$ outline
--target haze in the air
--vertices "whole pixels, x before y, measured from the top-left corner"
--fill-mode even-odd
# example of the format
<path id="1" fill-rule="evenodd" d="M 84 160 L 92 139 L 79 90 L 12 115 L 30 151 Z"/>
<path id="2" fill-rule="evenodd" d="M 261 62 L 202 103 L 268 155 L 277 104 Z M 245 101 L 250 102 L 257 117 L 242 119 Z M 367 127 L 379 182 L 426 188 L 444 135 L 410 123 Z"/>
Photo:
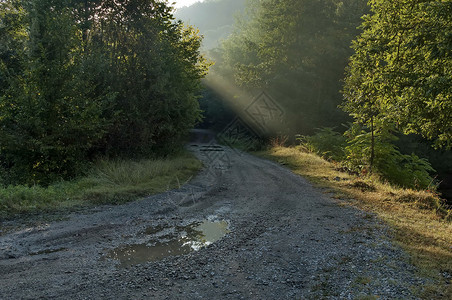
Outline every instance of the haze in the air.
<path id="1" fill-rule="evenodd" d="M 180 8 L 185 6 L 189 6 L 197 2 L 202 2 L 205 0 L 174 0 L 169 2 L 174 2 L 176 8 Z"/>

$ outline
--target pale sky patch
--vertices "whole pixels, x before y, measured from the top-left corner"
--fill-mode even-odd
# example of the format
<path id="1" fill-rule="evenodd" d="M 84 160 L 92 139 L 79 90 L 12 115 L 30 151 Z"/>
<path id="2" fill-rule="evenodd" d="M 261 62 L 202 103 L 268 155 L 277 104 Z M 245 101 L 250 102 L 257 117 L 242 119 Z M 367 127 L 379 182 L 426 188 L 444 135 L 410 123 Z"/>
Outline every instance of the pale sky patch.
<path id="1" fill-rule="evenodd" d="M 189 6 L 197 2 L 202 2 L 205 0 L 169 0 L 169 3 L 175 2 L 176 3 L 175 6 L 176 8 L 180 8 L 185 6 Z"/>

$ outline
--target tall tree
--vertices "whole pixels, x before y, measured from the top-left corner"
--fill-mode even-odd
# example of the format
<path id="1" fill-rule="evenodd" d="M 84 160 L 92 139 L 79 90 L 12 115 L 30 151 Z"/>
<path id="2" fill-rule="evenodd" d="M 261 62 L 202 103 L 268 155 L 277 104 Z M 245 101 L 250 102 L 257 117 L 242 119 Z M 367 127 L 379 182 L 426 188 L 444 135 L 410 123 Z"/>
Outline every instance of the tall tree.
<path id="1" fill-rule="evenodd" d="M 365 17 L 362 27 L 364 31 L 355 41 L 353 46 L 355 53 L 352 57 L 348 68 L 344 91 L 345 100 L 344 109 L 352 115 L 356 121 L 371 125 L 372 131 L 377 130 L 375 120 L 381 120 L 380 124 L 392 124 L 405 133 L 417 133 L 435 141 L 437 146 L 450 148 L 452 137 L 452 1 L 405 0 L 401 1 L 371 0 L 372 14 Z"/>
<path id="2" fill-rule="evenodd" d="M 342 101 L 339 92 L 344 68 L 351 53 L 349 46 L 352 40 L 358 33 L 357 27 L 360 23 L 360 19 L 367 9 L 366 2 L 362 0 L 345 1 L 327 0 L 264 0 L 262 1 L 252 1 L 248 11 L 249 19 L 244 18 L 237 24 L 235 33 L 224 44 L 224 57 L 226 69 L 233 73 L 238 84 L 246 88 L 255 89 L 264 89 L 270 92 L 285 110 L 288 122 L 287 127 L 291 128 L 292 133 L 311 133 L 315 127 L 339 124 L 347 118 L 336 106 Z"/>
<path id="3" fill-rule="evenodd" d="M 182 138 L 200 117 L 197 95 L 200 91 L 200 79 L 205 75 L 208 65 L 198 51 L 201 39 L 195 30 L 175 21 L 167 1 L 129 0 L 121 1 L 105 0 L 6 0 L 1 2 L 0 39 L 3 43 L 0 47 L 0 86 L 0 172 L 0 178 L 5 184 L 14 183 L 45 184 L 60 178 L 70 178 L 79 174 L 88 161 L 97 155 L 147 155 L 166 154 L 181 146 Z"/>
<path id="4" fill-rule="evenodd" d="M 197 98 L 200 87 L 200 80 L 206 73 L 208 64 L 199 52 L 201 41 L 197 31 L 178 22 L 174 22 L 171 8 L 159 1 L 128 0 L 120 3 L 113 1 L 104 1 L 93 13 L 98 19 L 93 28 L 93 36 L 92 47 L 108 53 L 110 74 L 106 83 L 116 94 L 116 99 L 112 107 L 106 112 L 112 123 L 109 129 L 105 146 L 108 154 L 121 155 L 147 155 L 158 152 L 167 153 L 172 151 L 180 145 L 181 139 L 195 124 L 200 116 Z"/>
<path id="5" fill-rule="evenodd" d="M 8 86 L 1 100 L 0 117 L 1 132 L 0 137 L 0 154 L 3 166 L 8 169 L 9 175 L 5 182 L 25 182 L 44 183 L 57 178 L 71 176 L 76 173 L 88 150 L 103 134 L 100 116 L 102 109 L 99 100 L 90 98 L 91 86 L 86 82 L 82 67 L 80 40 L 77 34 L 77 26 L 68 7 L 60 1 L 40 0 L 26 2 L 12 2 L 21 10 L 26 10 L 27 14 L 22 25 L 26 27 L 28 35 L 22 49 L 18 44 L 15 52 L 22 53 L 21 62 L 22 72 L 11 72 L 11 67 L 7 69 Z M 8 56 L 4 61 L 12 57 Z"/>
<path id="6" fill-rule="evenodd" d="M 22 62 L 27 35 L 26 18 L 26 12 L 20 4 L 20 1 L 2 1 L 0 4 L 0 97 L 5 93 L 8 88 L 10 83 L 8 79 L 22 72 Z"/>

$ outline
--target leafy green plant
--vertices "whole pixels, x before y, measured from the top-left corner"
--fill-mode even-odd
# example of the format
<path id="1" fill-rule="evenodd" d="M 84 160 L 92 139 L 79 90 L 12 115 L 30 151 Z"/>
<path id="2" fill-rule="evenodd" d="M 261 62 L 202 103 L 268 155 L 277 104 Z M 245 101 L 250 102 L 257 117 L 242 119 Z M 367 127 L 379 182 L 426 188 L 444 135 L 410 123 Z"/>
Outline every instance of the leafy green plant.
<path id="1" fill-rule="evenodd" d="M 401 153 L 393 143 L 397 138 L 388 127 L 381 127 L 375 134 L 373 171 L 380 175 L 389 182 L 403 187 L 423 189 L 430 187 L 434 188 L 434 180 L 430 174 L 435 172 L 431 165 L 426 159 L 420 158 L 416 154 L 407 155 Z M 355 124 L 345 133 L 349 140 L 345 149 L 347 157 L 342 163 L 352 170 L 367 173 L 370 169 L 370 161 L 369 161 L 371 149 L 371 133 L 359 125 Z"/>
<path id="2" fill-rule="evenodd" d="M 357 124 L 352 124 L 348 130 L 343 135 L 331 128 L 320 128 L 315 135 L 311 136 L 298 135 L 297 139 L 304 148 L 308 151 L 319 155 L 326 159 L 336 161 L 341 163 L 343 167 L 354 172 L 366 174 L 370 172 L 374 172 L 389 182 L 404 187 L 411 188 L 424 189 L 429 188 L 435 190 L 436 184 L 430 174 L 435 172 L 428 160 L 421 158 L 414 154 L 402 154 L 394 144 L 397 138 L 391 131 L 391 126 L 382 122 L 377 122 L 378 126 L 373 135 L 368 129 Z M 373 152 L 373 161 L 370 160 Z"/>
<path id="3" fill-rule="evenodd" d="M 408 1 L 375 0 L 369 2 L 373 13 L 363 17 L 362 32 L 353 43 L 354 53 L 351 58 L 347 69 L 343 93 L 345 100 L 342 108 L 359 122 L 372 126 L 377 119 L 388 119 L 395 123 L 400 131 L 406 134 L 415 133 L 434 141 L 437 147 L 451 148 L 452 134 L 452 101 L 452 67 L 450 33 L 452 29 L 452 6 L 450 1 Z"/>
<path id="4" fill-rule="evenodd" d="M 300 143 L 303 146 L 309 151 L 318 154 L 324 158 L 336 161 L 341 161 L 345 159 L 346 155 L 345 150 L 347 143 L 346 139 L 341 133 L 334 131 L 334 128 L 325 127 L 317 129 L 316 135 L 309 136 L 297 135 L 297 139 Z"/>

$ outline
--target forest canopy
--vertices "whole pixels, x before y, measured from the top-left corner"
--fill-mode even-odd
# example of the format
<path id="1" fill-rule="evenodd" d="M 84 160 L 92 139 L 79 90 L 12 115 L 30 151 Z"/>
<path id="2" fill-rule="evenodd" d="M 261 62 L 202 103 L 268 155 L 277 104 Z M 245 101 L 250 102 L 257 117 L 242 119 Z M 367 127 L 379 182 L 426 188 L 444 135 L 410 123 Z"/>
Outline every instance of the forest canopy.
<path id="1" fill-rule="evenodd" d="M 0 176 L 2 184 L 47 184 L 55 180 L 71 178 L 81 172 L 89 161 L 98 156 L 142 156 L 165 155 L 180 147 L 183 136 L 193 127 L 200 117 L 199 105 L 197 99 L 200 89 L 200 79 L 206 75 L 208 65 L 199 52 L 201 39 L 196 30 L 174 20 L 173 9 L 164 1 L 122 0 L 4 0 L 0 4 Z"/>

